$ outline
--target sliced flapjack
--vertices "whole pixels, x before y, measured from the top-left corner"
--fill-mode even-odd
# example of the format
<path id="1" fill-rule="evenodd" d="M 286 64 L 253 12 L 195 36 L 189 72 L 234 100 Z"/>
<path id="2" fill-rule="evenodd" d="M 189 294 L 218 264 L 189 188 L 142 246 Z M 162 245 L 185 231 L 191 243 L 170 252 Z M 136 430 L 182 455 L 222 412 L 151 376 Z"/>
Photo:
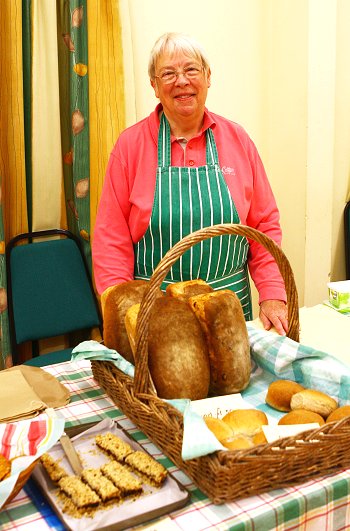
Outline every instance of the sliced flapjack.
<path id="1" fill-rule="evenodd" d="M 101 499 L 96 492 L 92 489 L 77 476 L 67 476 L 60 479 L 59 484 L 60 490 L 69 497 L 77 508 L 81 508 L 92 507 L 98 505 L 101 501 Z"/>
<path id="2" fill-rule="evenodd" d="M 84 469 L 81 476 L 82 480 L 97 493 L 104 502 L 120 497 L 121 493 L 119 488 L 109 479 L 104 475 L 102 473 L 100 469 Z"/>
<path id="3" fill-rule="evenodd" d="M 120 490 L 123 496 L 127 496 L 131 494 L 138 494 L 142 492 L 142 482 L 138 479 L 132 475 L 132 473 L 128 471 L 126 467 L 119 463 L 115 461 L 111 461 L 101 467 L 102 473 L 116 485 Z"/>
<path id="4" fill-rule="evenodd" d="M 41 464 L 42 464 L 51 480 L 56 483 L 64 477 L 68 476 L 68 474 L 64 468 L 60 465 L 58 461 L 53 458 L 49 453 L 44 453 L 40 459 Z"/>
<path id="5" fill-rule="evenodd" d="M 97 446 L 113 457 L 119 462 L 123 462 L 127 455 L 133 452 L 133 450 L 129 444 L 119 437 L 111 432 L 106 432 L 108 433 L 96 435 L 95 439 Z"/>
<path id="6" fill-rule="evenodd" d="M 139 473 L 148 478 L 157 485 L 159 485 L 163 483 L 167 475 L 167 471 L 165 467 L 154 459 L 154 458 L 144 452 L 140 451 L 135 451 L 127 456 L 125 459 L 125 463 L 129 465 L 132 469 Z"/>

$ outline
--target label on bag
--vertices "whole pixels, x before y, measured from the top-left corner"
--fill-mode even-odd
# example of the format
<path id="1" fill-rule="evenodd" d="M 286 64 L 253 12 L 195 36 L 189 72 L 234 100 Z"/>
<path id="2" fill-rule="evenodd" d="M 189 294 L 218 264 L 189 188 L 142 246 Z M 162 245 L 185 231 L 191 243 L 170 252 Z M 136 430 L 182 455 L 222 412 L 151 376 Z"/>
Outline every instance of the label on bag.
<path id="1" fill-rule="evenodd" d="M 237 409 L 253 409 L 253 406 L 247 402 L 243 399 L 240 393 L 235 393 L 237 394 L 232 394 L 220 396 L 198 400 L 191 402 L 191 409 L 198 414 L 202 416 L 210 416 L 216 418 L 221 418 L 231 411 Z"/>

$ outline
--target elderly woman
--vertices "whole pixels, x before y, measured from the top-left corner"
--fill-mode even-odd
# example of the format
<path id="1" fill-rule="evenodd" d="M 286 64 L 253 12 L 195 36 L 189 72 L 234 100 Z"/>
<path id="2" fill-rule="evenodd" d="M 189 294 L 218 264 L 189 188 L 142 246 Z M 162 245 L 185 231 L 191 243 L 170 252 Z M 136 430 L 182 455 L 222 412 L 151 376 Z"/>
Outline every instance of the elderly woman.
<path id="1" fill-rule="evenodd" d="M 111 154 L 98 210 L 92 247 L 95 282 L 99 293 L 116 284 L 133 279 L 148 279 L 164 254 L 185 235 L 204 227 L 220 223 L 241 223 L 262 231 L 280 244 L 281 234 L 278 209 L 262 163 L 254 143 L 241 126 L 209 111 L 205 106 L 207 93 L 211 83 L 211 72 L 204 50 L 189 36 L 178 33 L 167 33 L 158 39 L 151 52 L 149 64 L 149 77 L 156 96 L 161 101 L 149 116 L 122 132 Z M 232 289 L 239 296 L 246 319 L 251 319 L 251 299 L 247 267 L 259 293 L 260 318 L 266 330 L 274 326 L 281 335 L 288 330 L 285 287 L 277 266 L 270 254 L 259 244 L 233 234 L 201 242 L 186 252 L 172 268 L 165 280 L 165 284 L 198 278 L 204 279 L 215 289 Z"/>

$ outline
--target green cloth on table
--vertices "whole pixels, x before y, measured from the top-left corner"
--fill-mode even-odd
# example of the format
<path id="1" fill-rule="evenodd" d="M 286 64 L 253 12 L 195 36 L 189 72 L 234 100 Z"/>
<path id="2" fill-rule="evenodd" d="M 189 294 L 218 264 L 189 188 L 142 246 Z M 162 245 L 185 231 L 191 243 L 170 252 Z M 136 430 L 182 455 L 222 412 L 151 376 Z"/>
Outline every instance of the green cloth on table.
<path id="1" fill-rule="evenodd" d="M 84 359 L 95 360 L 110 361 L 119 369 L 127 375 L 134 378 L 134 366 L 116 351 L 108 348 L 94 340 L 89 340 L 81 343 L 75 347 L 72 351 L 71 361 L 76 361 Z"/>

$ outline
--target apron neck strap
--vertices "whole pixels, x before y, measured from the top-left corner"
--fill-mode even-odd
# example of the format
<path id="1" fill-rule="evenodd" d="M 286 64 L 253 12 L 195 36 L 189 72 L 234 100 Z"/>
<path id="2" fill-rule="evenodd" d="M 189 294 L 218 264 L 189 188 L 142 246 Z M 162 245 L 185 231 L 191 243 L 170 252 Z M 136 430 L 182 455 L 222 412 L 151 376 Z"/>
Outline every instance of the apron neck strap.
<path id="1" fill-rule="evenodd" d="M 158 136 L 158 167 L 171 167 L 171 139 L 170 126 L 168 121 L 163 111 L 161 118 Z M 206 131 L 206 161 L 207 165 L 213 165 L 218 164 L 218 154 L 216 145 L 213 133 L 210 127 Z"/>

